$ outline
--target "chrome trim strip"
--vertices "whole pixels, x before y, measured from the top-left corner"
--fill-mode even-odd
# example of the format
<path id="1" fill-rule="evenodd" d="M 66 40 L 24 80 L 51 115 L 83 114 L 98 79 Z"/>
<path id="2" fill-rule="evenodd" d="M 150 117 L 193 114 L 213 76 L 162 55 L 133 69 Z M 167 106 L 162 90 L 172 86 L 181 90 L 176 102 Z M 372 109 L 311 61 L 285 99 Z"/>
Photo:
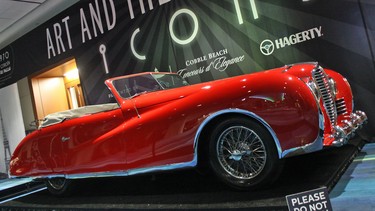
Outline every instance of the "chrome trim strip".
<path id="1" fill-rule="evenodd" d="M 122 177 L 129 176 L 129 174 L 125 171 L 116 171 L 114 172 L 102 172 L 90 173 L 74 174 L 66 175 L 66 178 L 69 179 L 78 179 L 93 178 L 97 178 L 114 177 Z"/>
<path id="2" fill-rule="evenodd" d="M 121 177 L 134 175 L 147 173 L 154 172 L 166 171 L 176 169 L 191 168 L 196 166 L 197 165 L 193 163 L 195 162 L 185 162 L 181 163 L 166 165 L 159 166 L 147 168 L 143 168 L 133 169 L 126 171 L 105 172 L 91 173 L 87 173 L 66 175 L 65 177 L 68 179 L 76 179 L 93 178 L 114 177 Z"/>
<path id="3" fill-rule="evenodd" d="M 64 177 L 65 179 L 66 175 L 64 174 L 52 174 L 50 175 L 34 176 L 30 177 L 34 180 L 47 179 L 48 179 L 60 177 Z M 16 178 L 18 177 L 14 177 L 12 178 Z"/>
<path id="4" fill-rule="evenodd" d="M 176 169 L 191 168 L 195 167 L 196 165 L 197 164 L 192 161 L 190 162 L 186 162 L 174 164 L 158 166 L 155 167 L 145 168 L 132 169 L 127 171 L 123 171 L 103 172 L 88 173 L 72 174 L 66 174 L 68 175 L 61 174 L 49 175 L 34 177 L 30 177 L 35 180 L 42 179 L 49 179 L 54 178 L 63 177 L 67 179 L 77 179 L 94 178 L 115 177 L 122 177 L 134 175 L 139 174 L 154 172 L 165 171 Z"/>

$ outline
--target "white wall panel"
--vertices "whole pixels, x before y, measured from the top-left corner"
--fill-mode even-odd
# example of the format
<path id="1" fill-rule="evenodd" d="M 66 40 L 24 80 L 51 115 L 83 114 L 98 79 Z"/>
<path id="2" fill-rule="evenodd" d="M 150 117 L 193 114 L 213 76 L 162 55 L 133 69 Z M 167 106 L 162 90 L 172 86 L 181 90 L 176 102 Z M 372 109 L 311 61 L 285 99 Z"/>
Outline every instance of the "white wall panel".
<path id="1" fill-rule="evenodd" d="M 0 89 L 0 107 L 3 119 L 3 125 L 0 125 L 0 173 L 6 173 L 4 149 L 3 140 L 4 142 L 4 135 L 2 132 L 1 127 L 4 126 L 5 130 L 6 136 L 9 141 L 11 152 L 13 152 L 15 148 L 18 144 L 25 136 L 25 129 L 22 117 L 22 113 L 21 108 L 17 84 L 13 84 L 4 88 Z"/>

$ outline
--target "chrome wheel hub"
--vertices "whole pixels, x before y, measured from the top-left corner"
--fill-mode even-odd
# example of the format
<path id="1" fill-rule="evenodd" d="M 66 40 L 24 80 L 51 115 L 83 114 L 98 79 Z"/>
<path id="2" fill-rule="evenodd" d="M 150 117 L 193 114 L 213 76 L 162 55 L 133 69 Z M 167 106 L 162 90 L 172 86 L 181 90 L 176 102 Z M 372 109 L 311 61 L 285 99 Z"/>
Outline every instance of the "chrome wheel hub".
<path id="1" fill-rule="evenodd" d="M 233 126 L 228 128 L 221 134 L 217 143 L 217 149 L 216 147 L 219 162 L 225 171 L 230 174 L 230 175 L 240 179 L 251 179 L 257 176 L 263 169 L 265 165 L 266 161 L 266 151 L 263 142 L 259 136 L 252 130 L 248 128 L 241 126 Z"/>

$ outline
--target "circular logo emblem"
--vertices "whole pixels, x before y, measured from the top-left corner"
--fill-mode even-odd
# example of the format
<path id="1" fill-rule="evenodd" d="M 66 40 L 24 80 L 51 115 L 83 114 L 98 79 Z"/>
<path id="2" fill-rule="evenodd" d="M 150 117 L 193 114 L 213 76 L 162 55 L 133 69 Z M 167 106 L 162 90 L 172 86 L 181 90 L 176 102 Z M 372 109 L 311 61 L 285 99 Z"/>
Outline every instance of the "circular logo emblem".
<path id="1" fill-rule="evenodd" d="M 262 42 L 260 45 L 260 50 L 262 53 L 263 54 L 267 56 L 272 54 L 275 48 L 274 44 L 271 40 L 267 39 L 263 41 Z"/>

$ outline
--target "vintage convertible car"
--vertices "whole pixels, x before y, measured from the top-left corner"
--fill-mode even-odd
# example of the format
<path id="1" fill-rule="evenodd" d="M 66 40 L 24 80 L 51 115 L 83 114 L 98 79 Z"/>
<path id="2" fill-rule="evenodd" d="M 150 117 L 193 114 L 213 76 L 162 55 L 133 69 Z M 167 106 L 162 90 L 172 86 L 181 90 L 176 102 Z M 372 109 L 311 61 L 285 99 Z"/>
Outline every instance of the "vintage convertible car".
<path id="1" fill-rule="evenodd" d="M 291 65 L 266 71 L 198 84 L 190 85 L 176 73 L 143 73 L 109 79 L 105 82 L 116 100 L 117 104 L 98 105 L 90 106 L 49 115 L 39 129 L 25 137 L 16 149 L 12 157 L 10 169 L 10 177 L 29 177 L 45 180 L 48 188 L 53 194 L 64 194 L 70 190 L 71 182 L 75 179 L 98 177 L 127 176 L 138 174 L 195 167 L 203 169 L 210 168 L 218 178 L 230 186 L 239 189 L 253 189 L 273 182 L 282 168 L 283 158 L 320 150 L 327 146 L 340 146 L 346 143 L 353 134 L 367 119 L 366 114 L 360 111 L 353 112 L 353 99 L 350 85 L 346 79 L 332 70 L 323 69 L 317 62 Z"/>

